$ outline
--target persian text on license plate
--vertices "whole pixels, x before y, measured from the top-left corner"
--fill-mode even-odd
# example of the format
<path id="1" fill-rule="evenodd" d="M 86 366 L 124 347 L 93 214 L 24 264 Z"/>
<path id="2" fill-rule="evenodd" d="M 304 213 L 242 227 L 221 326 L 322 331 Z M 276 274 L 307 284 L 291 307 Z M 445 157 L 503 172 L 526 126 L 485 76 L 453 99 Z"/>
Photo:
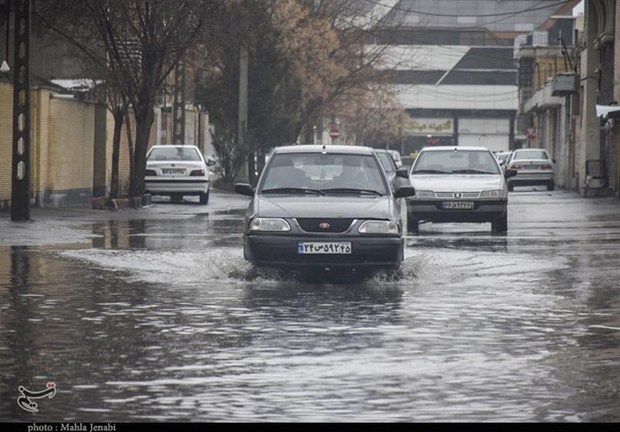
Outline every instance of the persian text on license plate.
<path id="1" fill-rule="evenodd" d="M 183 169 L 164 169 L 166 168 L 162 169 L 162 174 L 167 175 L 184 174 L 185 170 Z"/>
<path id="2" fill-rule="evenodd" d="M 474 207 L 474 203 L 472 202 L 453 201 L 449 201 L 447 202 L 442 202 L 442 208 L 445 209 L 473 209 Z"/>
<path id="3" fill-rule="evenodd" d="M 298 242 L 298 254 L 351 254 L 352 249 L 350 242 Z"/>

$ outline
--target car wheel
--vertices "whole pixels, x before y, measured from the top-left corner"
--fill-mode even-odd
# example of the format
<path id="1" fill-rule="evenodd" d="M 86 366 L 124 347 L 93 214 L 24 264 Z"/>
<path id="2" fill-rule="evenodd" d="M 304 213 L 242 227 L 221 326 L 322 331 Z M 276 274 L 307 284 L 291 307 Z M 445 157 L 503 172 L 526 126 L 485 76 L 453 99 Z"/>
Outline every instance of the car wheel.
<path id="1" fill-rule="evenodd" d="M 209 198 L 209 192 L 205 192 L 207 193 L 201 193 L 200 196 L 200 204 L 204 205 L 208 204 Z"/>
<path id="2" fill-rule="evenodd" d="M 504 214 L 503 216 L 493 221 L 492 222 L 492 231 L 495 233 L 499 233 L 508 231 L 507 216 L 507 214 Z"/>
<path id="3" fill-rule="evenodd" d="M 549 191 L 553 191 L 555 187 L 554 186 L 554 182 L 551 182 L 547 184 L 547 190 Z"/>
<path id="4" fill-rule="evenodd" d="M 408 232 L 415 233 L 417 234 L 419 231 L 419 220 L 418 220 L 414 217 L 412 215 L 408 215 L 407 222 L 407 226 Z"/>

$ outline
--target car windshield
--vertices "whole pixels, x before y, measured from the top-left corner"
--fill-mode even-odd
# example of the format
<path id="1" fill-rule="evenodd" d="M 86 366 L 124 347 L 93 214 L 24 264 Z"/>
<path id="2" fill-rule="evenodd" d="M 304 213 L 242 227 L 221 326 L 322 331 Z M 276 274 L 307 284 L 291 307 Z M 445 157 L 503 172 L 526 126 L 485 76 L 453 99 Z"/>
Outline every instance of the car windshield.
<path id="1" fill-rule="evenodd" d="M 418 156 L 412 168 L 412 174 L 499 174 L 500 172 L 496 161 L 493 156 L 489 151 L 481 150 L 458 150 L 450 149 L 448 150 L 441 150 L 421 152 Z"/>
<path id="2" fill-rule="evenodd" d="M 154 147 L 148 157 L 147 161 L 201 161 L 200 156 L 197 150 L 191 147 Z"/>
<path id="3" fill-rule="evenodd" d="M 379 161 L 373 155 L 355 154 L 282 153 L 276 153 L 271 158 L 261 178 L 258 188 L 260 193 L 296 193 L 308 195 L 307 191 L 318 192 L 322 195 L 329 194 L 357 194 L 371 196 L 389 194 L 389 188 Z"/>
<path id="4" fill-rule="evenodd" d="M 548 159 L 547 153 L 543 150 L 530 149 L 532 150 L 525 150 L 516 152 L 513 158 L 515 160 L 537 159 L 541 159 L 546 160 Z"/>

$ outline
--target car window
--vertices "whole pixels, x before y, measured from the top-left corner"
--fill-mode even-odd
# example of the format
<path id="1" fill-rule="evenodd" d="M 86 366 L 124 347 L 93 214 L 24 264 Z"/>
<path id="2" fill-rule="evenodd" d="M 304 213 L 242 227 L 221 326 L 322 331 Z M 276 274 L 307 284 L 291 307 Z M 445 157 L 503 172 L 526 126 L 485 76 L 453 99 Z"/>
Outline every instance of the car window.
<path id="1" fill-rule="evenodd" d="M 510 155 L 510 153 L 500 153 L 497 155 L 497 159 L 500 161 L 504 161 L 508 159 Z"/>
<path id="2" fill-rule="evenodd" d="M 199 161 L 201 160 L 199 152 L 195 148 L 189 147 L 153 147 L 148 157 L 148 161 Z"/>
<path id="3" fill-rule="evenodd" d="M 412 168 L 412 174 L 430 174 L 473 173 L 496 174 L 500 172 L 493 154 L 487 151 L 469 150 L 462 150 L 456 151 L 451 149 L 443 151 L 433 151 L 421 152 L 416 159 Z"/>
<path id="4" fill-rule="evenodd" d="M 395 162 L 392 156 L 387 152 L 377 152 L 377 154 L 382 164 L 386 171 L 386 172 L 391 173 L 396 171 L 397 169 Z"/>
<path id="5" fill-rule="evenodd" d="M 549 159 L 549 158 L 545 150 L 530 149 L 532 150 L 527 150 L 519 151 L 515 152 L 514 157 L 513 155 L 513 160 L 534 159 L 545 159 L 545 160 Z"/>
<path id="6" fill-rule="evenodd" d="M 385 175 L 379 161 L 372 155 L 344 154 L 291 153 L 273 155 L 262 176 L 258 187 L 260 192 L 271 189 L 276 190 L 284 188 L 302 188 L 321 190 L 343 188 L 372 190 L 386 195 L 389 191 L 389 187 L 385 180 Z"/>

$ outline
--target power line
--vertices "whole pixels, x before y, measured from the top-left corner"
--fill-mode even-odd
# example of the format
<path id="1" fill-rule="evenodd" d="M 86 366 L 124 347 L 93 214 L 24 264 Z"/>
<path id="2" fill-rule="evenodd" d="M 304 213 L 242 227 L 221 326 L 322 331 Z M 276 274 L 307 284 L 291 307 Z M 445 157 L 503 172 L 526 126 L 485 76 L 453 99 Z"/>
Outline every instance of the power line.
<path id="1" fill-rule="evenodd" d="M 508 16 L 513 16 L 527 12 L 540 10 L 564 4 L 571 0 L 563 0 L 542 6 L 538 6 L 542 1 L 536 5 L 529 8 L 507 12 L 502 12 L 490 14 L 476 14 L 477 17 L 496 17 L 510 15 Z M 419 10 L 408 9 L 396 6 L 392 6 L 392 10 L 403 12 L 419 14 L 420 15 L 440 17 L 459 17 L 464 15 L 462 14 L 449 14 L 426 12 Z M 389 7 L 379 1 L 367 0 L 363 0 L 366 2 L 376 6 Z"/>

